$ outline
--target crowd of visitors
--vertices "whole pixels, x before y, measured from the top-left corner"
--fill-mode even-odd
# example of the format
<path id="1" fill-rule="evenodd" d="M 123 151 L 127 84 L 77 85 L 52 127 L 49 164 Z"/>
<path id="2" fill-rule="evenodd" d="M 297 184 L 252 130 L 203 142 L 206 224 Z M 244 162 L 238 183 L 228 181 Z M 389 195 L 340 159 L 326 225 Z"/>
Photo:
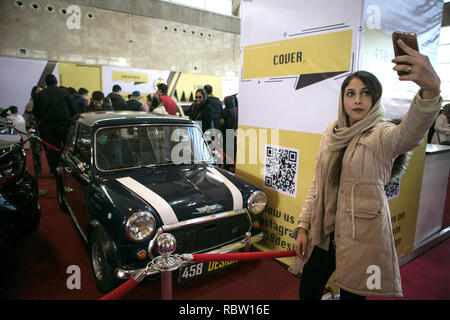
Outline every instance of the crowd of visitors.
<path id="1" fill-rule="evenodd" d="M 63 150 L 71 121 L 74 116 L 85 112 L 106 111 L 140 111 L 171 115 L 177 115 L 178 107 L 177 102 L 168 95 L 168 86 L 163 83 L 158 84 L 156 92 L 146 95 L 146 102 L 141 102 L 141 92 L 137 90 L 128 95 L 128 101 L 124 99 L 121 86 L 116 84 L 112 88 L 112 92 L 107 95 L 100 91 L 95 91 L 89 96 L 89 90 L 82 87 L 77 89 L 58 86 L 56 77 L 52 74 L 48 74 L 45 78 L 45 87 L 37 86 L 32 87 L 30 98 L 25 108 L 23 115 L 20 115 L 16 106 L 11 106 L 5 110 L 5 116 L 13 121 L 14 125 L 21 133 L 32 128 L 42 139 L 57 149 Z M 227 129 L 229 140 L 234 140 L 233 144 L 234 148 L 232 153 L 227 155 L 228 161 L 224 161 L 228 170 L 234 162 L 236 151 L 236 131 L 238 123 L 238 102 L 236 96 L 228 96 L 224 98 L 223 102 L 213 94 L 213 87 L 208 84 L 196 91 L 195 100 L 185 111 L 185 116 L 199 123 L 204 133 L 209 130 L 212 134 L 212 141 L 217 141 L 219 133 L 222 143 L 221 147 L 225 148 L 227 139 Z M 37 174 L 42 175 L 40 156 L 42 145 L 34 139 L 30 139 L 29 145 L 33 155 Z M 59 152 L 54 149 L 45 147 L 45 151 L 51 173 L 55 173 L 58 160 Z M 27 136 L 23 136 L 25 142 L 27 140 Z"/>

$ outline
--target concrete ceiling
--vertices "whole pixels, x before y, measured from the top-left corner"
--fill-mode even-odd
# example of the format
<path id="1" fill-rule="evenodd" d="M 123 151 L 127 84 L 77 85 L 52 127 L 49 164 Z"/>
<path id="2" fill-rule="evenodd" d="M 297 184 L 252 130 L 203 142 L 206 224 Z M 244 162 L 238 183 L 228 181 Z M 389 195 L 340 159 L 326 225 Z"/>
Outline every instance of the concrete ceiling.
<path id="1" fill-rule="evenodd" d="M 62 0 L 64 2 L 77 5 L 109 10 L 135 15 L 144 16 L 187 24 L 231 33 L 240 34 L 240 19 L 235 16 L 228 16 L 202 10 L 169 3 L 164 1 L 152 0 L 135 0 L 131 1 L 115 0 L 72 0 L 68 1 Z M 239 14 L 240 1 L 233 0 L 233 13 Z"/>

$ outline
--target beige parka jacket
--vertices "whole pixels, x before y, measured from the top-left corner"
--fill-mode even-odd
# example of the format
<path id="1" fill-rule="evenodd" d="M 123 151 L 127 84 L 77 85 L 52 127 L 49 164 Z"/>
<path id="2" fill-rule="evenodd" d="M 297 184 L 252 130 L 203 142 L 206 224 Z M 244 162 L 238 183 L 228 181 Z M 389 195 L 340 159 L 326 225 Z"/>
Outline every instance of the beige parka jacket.
<path id="1" fill-rule="evenodd" d="M 335 224 L 336 269 L 334 276 L 335 284 L 342 289 L 364 296 L 402 296 L 401 280 L 392 229 L 390 212 L 384 186 L 390 181 L 393 162 L 398 155 L 411 150 L 418 146 L 436 117 L 443 98 L 422 99 L 419 93 L 414 97 L 409 110 L 399 125 L 388 122 L 380 122 L 372 128 L 358 135 L 349 143 L 343 158 Z M 295 274 L 299 273 L 309 258 L 315 244 L 328 251 L 329 237 L 322 239 L 312 239 L 310 234 L 319 234 L 315 230 L 322 227 L 315 217 L 321 213 L 316 210 L 316 178 L 314 178 L 298 220 L 298 225 L 308 229 L 308 242 L 305 259 L 295 258 L 289 270 Z M 322 138 L 319 149 L 318 159 L 327 147 L 326 139 Z M 321 169 L 320 161 L 316 161 L 315 176 L 320 175 Z M 324 138 L 335 125 L 334 121 L 325 131 Z M 297 228 L 293 234 L 297 234 Z"/>

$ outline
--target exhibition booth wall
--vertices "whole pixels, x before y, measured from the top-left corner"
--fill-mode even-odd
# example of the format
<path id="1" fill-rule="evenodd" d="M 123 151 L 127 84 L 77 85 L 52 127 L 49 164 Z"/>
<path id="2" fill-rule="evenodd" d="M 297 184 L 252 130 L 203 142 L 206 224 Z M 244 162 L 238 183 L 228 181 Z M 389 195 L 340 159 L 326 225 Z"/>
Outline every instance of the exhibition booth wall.
<path id="1" fill-rule="evenodd" d="M 442 17 L 443 1 L 425 3 L 421 1 L 340 0 L 331 2 L 323 0 L 309 2 L 284 0 L 278 1 L 261 0 L 241 3 L 241 74 L 239 90 L 239 129 L 236 173 L 263 187 L 268 197 L 268 205 L 264 217 L 265 241 L 259 246 L 263 250 L 274 250 L 293 249 L 295 241 L 291 235 L 312 182 L 319 145 L 326 124 L 337 119 L 338 111 L 339 88 L 346 76 L 358 70 L 366 70 L 376 75 L 383 85 L 383 103 L 386 119 L 401 118 L 406 112 L 418 88 L 415 84 L 400 82 L 391 61 L 394 57 L 391 35 L 394 31 L 414 32 L 418 35 L 419 51 L 429 56 L 431 63 L 435 63 Z M 407 170 L 402 179 L 389 184 L 385 188 L 389 201 L 392 225 L 397 254 L 399 258 L 411 252 L 414 247 L 425 158 L 426 140 L 414 150 Z M 283 262 L 290 266 L 291 258 L 285 258 Z"/>
<path id="2" fill-rule="evenodd" d="M 147 94 L 156 92 L 156 83 L 165 82 L 169 88 L 168 94 L 176 99 L 179 103 L 192 101 L 195 91 L 209 83 L 213 88 L 213 94 L 222 100 L 226 96 L 238 93 L 238 78 L 195 73 L 189 73 L 164 70 L 157 70 L 100 65 L 94 65 L 5 57 L 0 57 L 0 69 L 4 72 L 0 73 L 0 87 L 1 105 L 7 107 L 14 105 L 18 107 L 19 113 L 23 113 L 25 106 L 29 100 L 32 87 L 38 84 L 44 86 L 47 73 L 53 73 L 59 81 L 59 86 L 72 87 L 77 90 L 81 87 L 89 89 L 89 99 L 93 91 L 100 90 L 106 95 L 112 92 L 113 85 L 118 84 L 122 87 L 122 94 L 126 100 L 129 94 L 136 90 L 141 92 L 141 102 L 145 102 Z"/>

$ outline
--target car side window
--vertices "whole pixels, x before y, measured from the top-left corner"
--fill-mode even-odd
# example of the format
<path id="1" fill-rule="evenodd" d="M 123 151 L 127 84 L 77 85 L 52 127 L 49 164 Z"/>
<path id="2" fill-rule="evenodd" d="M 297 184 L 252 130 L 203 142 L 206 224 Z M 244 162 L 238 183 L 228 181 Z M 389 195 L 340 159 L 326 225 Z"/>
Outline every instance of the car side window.
<path id="1" fill-rule="evenodd" d="M 90 169 L 91 155 L 91 147 L 92 143 L 91 136 L 91 131 L 89 127 L 80 124 L 78 130 L 78 135 L 76 143 L 75 153 L 76 159 L 77 157 L 80 162 L 85 162 L 87 167 L 85 168 Z"/>

